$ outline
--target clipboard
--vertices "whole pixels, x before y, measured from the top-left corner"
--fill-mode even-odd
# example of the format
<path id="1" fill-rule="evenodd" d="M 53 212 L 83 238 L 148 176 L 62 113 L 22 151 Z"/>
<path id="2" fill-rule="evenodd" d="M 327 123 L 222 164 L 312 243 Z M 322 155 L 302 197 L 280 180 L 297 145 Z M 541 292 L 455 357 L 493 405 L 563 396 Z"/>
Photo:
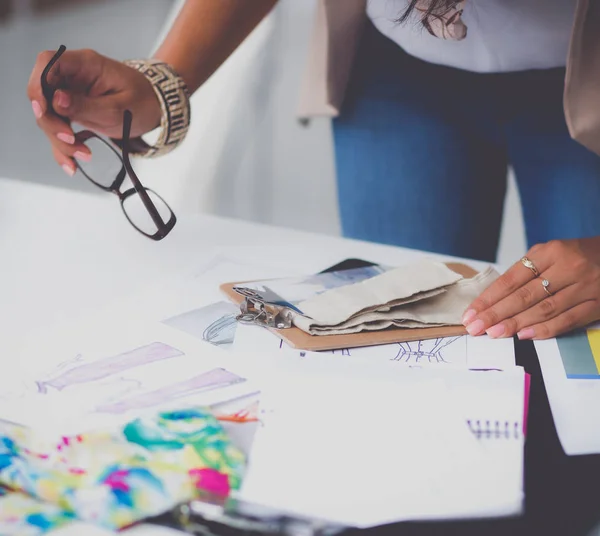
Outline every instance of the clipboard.
<path id="1" fill-rule="evenodd" d="M 367 331 L 353 334 L 335 335 L 311 335 L 294 326 L 284 329 L 267 328 L 292 347 L 300 350 L 315 351 L 332 350 L 406 342 L 464 335 L 468 333 L 463 325 L 424 328 L 401 328 L 395 327 L 377 331 Z M 244 301 L 244 297 L 233 289 L 237 286 L 242 285 L 246 282 L 232 282 L 221 284 L 219 288 L 229 300 L 239 305 Z M 375 264 L 359 259 L 348 259 L 323 272 L 339 271 L 362 266 L 371 266 Z M 478 272 L 468 265 L 461 263 L 445 263 L 448 268 L 468 279 L 475 276 Z"/>

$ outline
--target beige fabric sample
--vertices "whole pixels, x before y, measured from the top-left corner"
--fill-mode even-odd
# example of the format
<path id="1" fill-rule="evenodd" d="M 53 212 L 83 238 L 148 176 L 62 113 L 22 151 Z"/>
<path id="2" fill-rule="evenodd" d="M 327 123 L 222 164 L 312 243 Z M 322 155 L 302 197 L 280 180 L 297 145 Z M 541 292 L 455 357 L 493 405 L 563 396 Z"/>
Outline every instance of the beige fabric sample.
<path id="1" fill-rule="evenodd" d="M 305 319 L 312 325 L 333 326 L 345 321 L 359 313 L 370 311 L 374 308 L 389 307 L 391 302 L 398 304 L 420 298 L 418 294 L 426 292 L 429 297 L 433 293 L 443 292 L 443 288 L 463 278 L 442 263 L 430 261 L 422 261 L 394 269 L 361 282 L 329 290 L 298 304 L 298 308 L 309 318 L 299 317 L 297 321 L 307 326 Z"/>
<path id="2" fill-rule="evenodd" d="M 315 335 L 349 334 L 358 332 L 385 329 L 389 327 L 418 328 L 461 324 L 461 316 L 470 303 L 500 275 L 491 266 L 470 279 L 464 279 L 443 265 L 444 270 L 439 270 L 439 263 L 420 263 L 394 270 L 360 283 L 332 290 L 299 304 L 299 308 L 308 316 L 297 315 L 294 319 L 294 324 L 305 332 Z M 360 305 L 365 305 L 370 300 L 370 304 L 357 310 Z M 429 291 L 423 289 L 427 286 L 433 286 Z M 367 282 L 371 282 L 368 289 L 364 288 Z M 373 287 L 377 293 L 368 293 Z M 309 318 L 309 310 L 314 316 Z"/>

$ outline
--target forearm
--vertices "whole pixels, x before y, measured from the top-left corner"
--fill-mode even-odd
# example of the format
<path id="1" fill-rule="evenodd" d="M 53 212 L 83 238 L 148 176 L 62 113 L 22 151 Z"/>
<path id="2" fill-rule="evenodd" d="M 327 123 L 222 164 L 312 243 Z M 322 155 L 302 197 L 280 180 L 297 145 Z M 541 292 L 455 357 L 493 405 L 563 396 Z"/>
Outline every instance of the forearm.
<path id="1" fill-rule="evenodd" d="M 156 53 L 154 57 L 170 64 L 183 78 L 192 93 L 197 89 L 210 77 L 276 4 L 277 0 L 187 0 L 166 38 Z"/>

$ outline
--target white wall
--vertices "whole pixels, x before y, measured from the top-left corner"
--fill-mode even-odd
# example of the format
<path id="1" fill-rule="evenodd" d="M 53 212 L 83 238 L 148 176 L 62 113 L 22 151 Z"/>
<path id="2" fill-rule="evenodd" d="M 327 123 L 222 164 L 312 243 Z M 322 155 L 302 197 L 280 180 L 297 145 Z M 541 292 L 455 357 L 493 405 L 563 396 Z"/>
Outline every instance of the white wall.
<path id="1" fill-rule="evenodd" d="M 300 82 L 303 72 L 314 8 L 316 0 L 281 0 L 276 9 L 222 67 L 192 98 L 192 129 L 183 146 L 172 154 L 158 160 L 142 161 L 136 164 L 142 178 L 150 182 L 180 211 L 201 211 L 330 234 L 339 234 L 331 126 L 327 119 L 316 119 L 307 127 L 301 126 L 295 117 Z M 525 250 L 520 210 L 514 182 L 511 178 L 500 250 L 499 262 L 509 264 L 521 256 Z"/>
<path id="2" fill-rule="evenodd" d="M 56 49 L 62 43 L 70 49 L 92 48 L 103 54 L 119 59 L 143 57 L 147 55 L 173 4 L 173 0 L 106 0 L 91 2 L 70 3 L 42 13 L 31 12 L 29 2 L 12 0 L 13 5 L 19 10 L 0 25 L 0 96 L 0 116 L 2 120 L 2 134 L 0 146 L 0 176 L 48 184 L 64 188 L 84 190 L 91 193 L 104 194 L 81 176 L 73 178 L 66 175 L 53 159 L 50 146 L 44 133 L 37 127 L 26 91 L 27 83 L 37 55 L 41 50 Z M 137 25 L 132 35 L 132 20 Z"/>

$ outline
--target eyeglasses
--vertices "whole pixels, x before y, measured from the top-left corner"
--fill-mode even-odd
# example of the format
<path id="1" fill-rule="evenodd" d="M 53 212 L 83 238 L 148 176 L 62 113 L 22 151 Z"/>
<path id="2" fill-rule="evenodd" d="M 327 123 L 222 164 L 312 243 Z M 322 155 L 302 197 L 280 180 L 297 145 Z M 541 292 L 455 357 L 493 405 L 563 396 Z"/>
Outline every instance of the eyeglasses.
<path id="1" fill-rule="evenodd" d="M 162 197 L 152 190 L 143 186 L 133 170 L 129 157 L 130 137 L 133 114 L 128 110 L 124 110 L 122 140 L 117 142 L 121 149 L 121 155 L 111 143 L 90 130 L 84 130 L 76 133 L 76 140 L 87 145 L 94 155 L 94 162 L 87 163 L 75 160 L 76 166 L 91 183 L 105 191 L 115 194 L 119 199 L 124 214 L 133 227 L 144 236 L 157 241 L 166 237 L 176 224 L 176 216 Z M 49 109 L 55 113 L 52 107 L 54 93 L 58 88 L 49 81 L 54 66 L 66 49 L 65 45 L 61 45 L 41 74 L 41 87 Z M 122 191 L 123 183 L 128 175 L 133 187 Z"/>

